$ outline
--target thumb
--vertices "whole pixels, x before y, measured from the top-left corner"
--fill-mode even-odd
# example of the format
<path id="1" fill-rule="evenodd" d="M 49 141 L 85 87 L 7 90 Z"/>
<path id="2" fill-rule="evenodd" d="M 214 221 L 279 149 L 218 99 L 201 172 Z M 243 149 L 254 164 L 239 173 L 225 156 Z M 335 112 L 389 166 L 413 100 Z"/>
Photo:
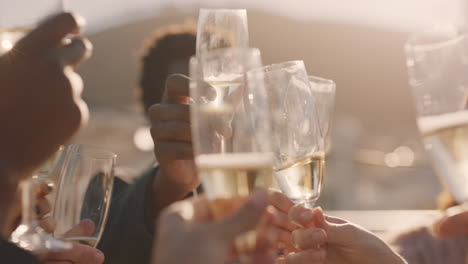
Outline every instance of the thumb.
<path id="1" fill-rule="evenodd" d="M 367 238 L 367 234 L 370 234 L 370 232 L 363 228 L 340 218 L 328 216 L 324 215 L 322 211 L 317 212 L 317 216 L 315 219 L 317 225 L 324 228 L 327 234 L 327 242 L 333 244 L 349 244 L 349 241 L 357 241 L 364 238 L 365 239 Z"/>
<path id="2" fill-rule="evenodd" d="M 240 210 L 236 214 L 229 218 L 223 221 L 216 224 L 216 233 L 220 235 L 223 241 L 230 242 L 234 240 L 237 236 L 250 230 L 254 228 L 260 220 L 265 210 L 268 205 L 268 192 L 265 190 L 257 190 L 252 196 Z"/>
<path id="3" fill-rule="evenodd" d="M 436 223 L 434 228 L 437 235 L 441 237 L 448 237 L 468 235 L 468 212 L 464 212 L 456 214 L 444 218 L 437 223 Z"/>
<path id="4" fill-rule="evenodd" d="M 88 219 L 84 219 L 86 220 L 82 220 L 79 224 L 75 226 L 65 233 L 62 237 L 66 238 L 75 237 L 82 237 L 89 236 L 93 233 L 95 229 L 95 226 L 94 222 Z"/>
<path id="5" fill-rule="evenodd" d="M 189 82 L 190 78 L 182 74 L 171 74 L 166 78 L 165 88 L 163 96 L 163 102 L 174 104 L 188 104 L 189 100 Z"/>

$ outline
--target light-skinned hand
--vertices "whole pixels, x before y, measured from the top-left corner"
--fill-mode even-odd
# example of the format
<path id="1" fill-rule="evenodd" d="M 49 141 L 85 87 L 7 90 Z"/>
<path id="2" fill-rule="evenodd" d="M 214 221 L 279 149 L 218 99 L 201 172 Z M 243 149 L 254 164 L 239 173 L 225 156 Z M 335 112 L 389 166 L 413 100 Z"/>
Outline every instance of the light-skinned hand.
<path id="1" fill-rule="evenodd" d="M 361 227 L 341 219 L 329 216 L 325 216 L 320 208 L 312 210 L 296 205 L 290 210 L 289 215 L 294 222 L 303 228 L 293 231 L 292 239 L 299 251 L 294 253 L 289 254 L 286 258 L 279 260 L 278 263 L 296 264 L 313 264 L 318 263 L 337 264 L 341 263 L 354 264 L 372 264 L 376 263 L 385 264 L 405 264 L 405 260 L 392 250 L 388 245 L 375 235 Z"/>
<path id="2" fill-rule="evenodd" d="M 274 209 L 273 217 L 273 225 L 276 230 L 278 245 L 277 244 L 278 249 L 282 249 L 284 254 L 287 254 L 295 250 L 294 246 L 292 242 L 292 232 L 297 229 L 297 225 L 295 224 L 289 219 L 288 214 L 289 210 L 295 205 L 282 193 L 277 191 L 269 191 L 269 201 L 271 205 Z"/>
<path id="3" fill-rule="evenodd" d="M 46 264 L 102 264 L 104 261 L 104 254 L 96 248 L 74 242 L 72 242 L 73 246 L 71 249 L 65 251 L 59 252 L 53 252 L 49 253 L 42 257 Z M 83 220 L 82 222 L 64 234 L 63 238 L 72 237 L 85 237 L 90 235 L 93 233 L 95 226 L 93 222 L 89 220 Z"/>
<path id="4" fill-rule="evenodd" d="M 464 236 L 468 235 L 468 211 L 462 206 L 455 206 L 447 210 L 447 214 L 435 223 L 433 228 L 436 235 L 442 238 Z"/>
<path id="5" fill-rule="evenodd" d="M 255 228 L 257 224 L 265 214 L 268 203 L 268 195 L 266 191 L 259 190 L 245 203 L 243 207 L 233 215 L 221 220 L 215 221 L 209 207 L 209 201 L 203 196 L 188 200 L 181 201 L 174 204 L 167 208 L 160 217 L 157 228 L 158 232 L 155 241 L 155 247 L 153 251 L 153 264 L 184 264 L 188 263 L 195 264 L 218 264 L 227 261 L 231 255 L 235 238 L 244 233 Z M 276 249 L 264 247 L 252 253 L 251 259 L 253 263 L 260 264 L 272 263 L 275 257 Z"/>

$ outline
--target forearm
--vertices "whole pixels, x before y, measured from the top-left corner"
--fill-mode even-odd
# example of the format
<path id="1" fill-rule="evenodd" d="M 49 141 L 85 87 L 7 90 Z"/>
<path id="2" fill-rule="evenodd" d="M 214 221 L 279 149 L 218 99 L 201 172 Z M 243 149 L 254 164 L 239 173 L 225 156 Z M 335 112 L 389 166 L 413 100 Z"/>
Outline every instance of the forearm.
<path id="1" fill-rule="evenodd" d="M 192 190 L 186 186 L 175 183 L 167 179 L 163 174 L 162 170 L 158 169 L 153 179 L 152 190 L 152 200 L 151 208 L 153 219 L 157 219 L 160 212 L 165 208 L 171 204 L 177 201 L 184 199 Z"/>

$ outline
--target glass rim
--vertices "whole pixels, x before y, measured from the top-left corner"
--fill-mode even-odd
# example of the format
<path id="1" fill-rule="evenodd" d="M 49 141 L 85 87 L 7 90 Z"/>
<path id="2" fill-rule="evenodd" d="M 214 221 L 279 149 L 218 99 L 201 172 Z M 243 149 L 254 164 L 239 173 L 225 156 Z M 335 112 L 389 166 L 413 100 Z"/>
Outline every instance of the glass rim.
<path id="1" fill-rule="evenodd" d="M 418 33 L 415 33 L 409 36 L 409 37 L 405 43 L 405 49 L 409 50 L 410 49 L 425 51 L 437 50 L 456 43 L 468 37 L 468 30 L 467 25 L 441 24 L 439 24 Z M 444 34 L 453 33 L 447 36 L 441 36 L 431 41 L 429 37 L 435 37 L 438 32 Z"/>
<path id="2" fill-rule="evenodd" d="M 72 151 L 78 155 L 82 157 L 85 157 L 90 159 L 103 160 L 116 159 L 117 155 L 111 151 L 98 146 L 81 144 L 71 144 L 67 146 L 69 147 L 73 147 Z M 87 156 L 83 154 L 89 154 L 91 153 L 95 153 L 98 155 L 89 155 Z M 83 153 L 84 150 L 87 153 Z"/>
<path id="3" fill-rule="evenodd" d="M 275 63 L 268 65 L 262 67 L 255 70 L 261 70 L 265 72 L 271 72 L 283 69 L 288 69 L 294 67 L 298 65 L 302 65 L 304 68 L 305 71 L 305 64 L 303 60 L 288 60 L 290 61 L 278 62 L 280 63 Z"/>
<path id="4" fill-rule="evenodd" d="M 313 81 L 317 83 L 325 84 L 336 85 L 336 84 L 333 80 L 311 75 L 308 75 L 308 77 L 309 81 Z"/>
<path id="5" fill-rule="evenodd" d="M 200 8 L 199 10 L 200 14 L 202 12 L 212 12 L 216 11 L 221 12 L 231 12 L 242 13 L 246 13 L 247 11 L 247 9 L 243 8 L 238 8 L 240 9 L 234 8 Z"/>
<path id="6" fill-rule="evenodd" d="M 211 57 L 216 56 L 226 56 L 227 54 L 246 53 L 252 54 L 260 56 L 261 52 L 258 48 L 250 47 L 229 47 L 227 48 L 220 48 L 208 51 L 205 51 L 200 54 L 195 54 L 190 57 L 190 62 L 194 59 L 199 60 L 203 58 Z"/>

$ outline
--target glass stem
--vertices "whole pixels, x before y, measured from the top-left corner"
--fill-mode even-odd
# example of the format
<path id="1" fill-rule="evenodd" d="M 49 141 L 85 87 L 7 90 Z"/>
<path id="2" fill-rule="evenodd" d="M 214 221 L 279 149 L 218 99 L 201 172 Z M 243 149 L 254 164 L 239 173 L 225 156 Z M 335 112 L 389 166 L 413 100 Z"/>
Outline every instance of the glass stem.
<path id="1" fill-rule="evenodd" d="M 36 212 L 35 208 L 36 202 L 35 187 L 35 183 L 33 179 L 29 179 L 24 181 L 23 182 L 21 187 L 22 197 L 22 224 L 28 226 L 35 226 L 39 223 L 37 223 Z"/>
<path id="2" fill-rule="evenodd" d="M 312 200 L 314 201 L 307 201 L 301 204 L 304 207 L 308 209 L 314 209 L 314 208 L 316 201 L 317 200 Z"/>

